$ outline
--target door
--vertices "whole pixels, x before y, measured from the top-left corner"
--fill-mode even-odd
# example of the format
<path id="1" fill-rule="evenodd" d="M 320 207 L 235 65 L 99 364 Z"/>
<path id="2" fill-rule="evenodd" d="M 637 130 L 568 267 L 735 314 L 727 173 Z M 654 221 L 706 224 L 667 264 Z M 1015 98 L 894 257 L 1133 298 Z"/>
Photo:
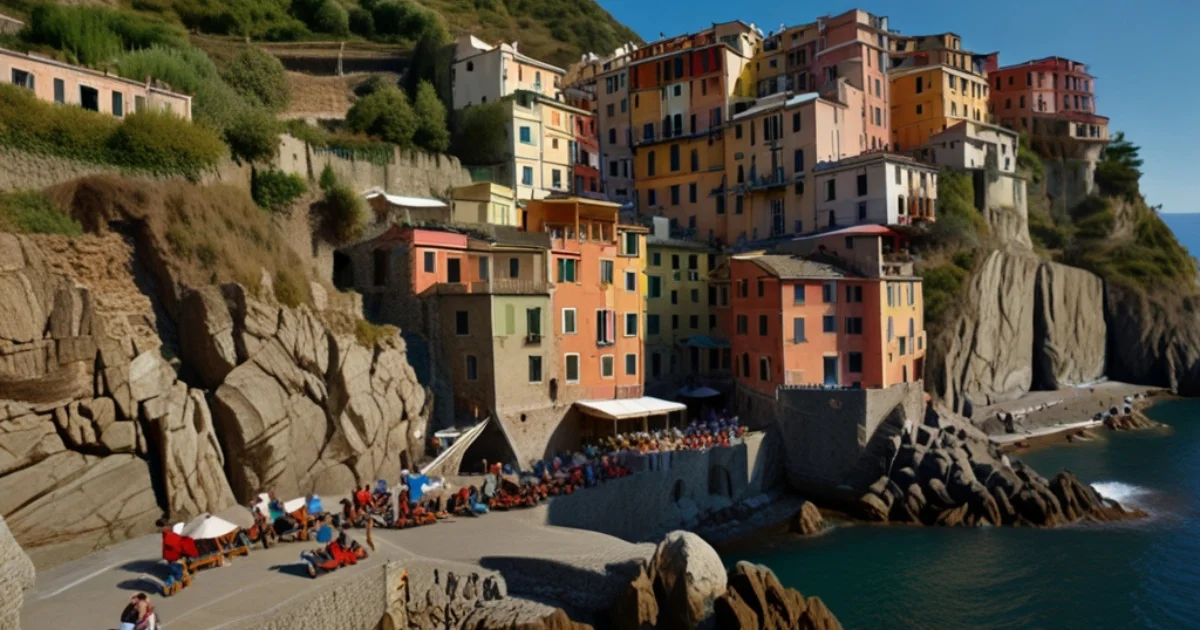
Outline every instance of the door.
<path id="1" fill-rule="evenodd" d="M 457 258 L 450 258 L 447 262 L 447 282 L 454 283 L 461 282 L 461 260 Z"/>
<path id="2" fill-rule="evenodd" d="M 834 386 L 838 385 L 840 380 L 839 376 L 839 362 L 836 356 L 830 357 L 828 356 L 824 358 L 824 384 Z"/>

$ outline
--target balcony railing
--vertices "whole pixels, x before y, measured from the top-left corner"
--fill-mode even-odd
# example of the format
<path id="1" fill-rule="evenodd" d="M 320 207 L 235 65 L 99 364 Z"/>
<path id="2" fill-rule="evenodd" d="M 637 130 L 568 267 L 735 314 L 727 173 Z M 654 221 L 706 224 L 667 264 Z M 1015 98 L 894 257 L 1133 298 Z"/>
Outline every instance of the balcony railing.
<path id="1" fill-rule="evenodd" d="M 436 293 L 442 295 L 487 294 L 503 294 L 532 295 L 548 293 L 548 283 L 544 280 L 500 278 L 486 281 L 479 281 L 467 283 L 461 282 L 443 282 L 436 285 Z"/>

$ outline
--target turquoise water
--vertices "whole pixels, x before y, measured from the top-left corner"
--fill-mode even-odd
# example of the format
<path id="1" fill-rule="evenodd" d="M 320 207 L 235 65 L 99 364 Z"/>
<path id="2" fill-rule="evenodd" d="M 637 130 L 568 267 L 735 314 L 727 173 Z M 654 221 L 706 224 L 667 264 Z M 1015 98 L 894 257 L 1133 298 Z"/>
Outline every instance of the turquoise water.
<path id="1" fill-rule="evenodd" d="M 784 583 L 809 596 L 821 596 L 848 629 L 903 628 L 925 629 L 1088 628 L 1200 628 L 1200 401 L 1169 401 L 1152 409 L 1150 416 L 1173 427 L 1173 433 L 1145 432 L 1106 434 L 1096 442 L 1056 447 L 1022 457 L 1047 477 L 1065 466 L 1109 496 L 1143 508 L 1152 515 L 1149 520 L 1103 525 L 1088 524 L 1050 530 L 1000 528 L 952 529 L 859 526 L 838 528 L 816 539 L 778 538 L 724 554 L 728 563 L 743 559 L 770 566 Z"/>

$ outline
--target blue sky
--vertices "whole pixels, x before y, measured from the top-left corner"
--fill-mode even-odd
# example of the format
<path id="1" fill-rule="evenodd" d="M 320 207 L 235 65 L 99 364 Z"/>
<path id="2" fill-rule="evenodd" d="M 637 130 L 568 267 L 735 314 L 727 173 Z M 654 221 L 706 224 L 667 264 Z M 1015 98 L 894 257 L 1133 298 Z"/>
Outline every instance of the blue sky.
<path id="1" fill-rule="evenodd" d="M 1096 80 L 1098 113 L 1110 117 L 1110 132 L 1124 130 L 1128 138 L 1141 146 L 1145 163 L 1142 187 L 1150 204 L 1163 204 L 1163 212 L 1200 212 L 1200 180 L 1196 171 L 1196 152 L 1200 147 L 1200 79 L 1196 78 L 1194 44 L 1200 37 L 1200 0 L 1005 0 L 1001 2 L 976 2 L 972 0 L 879 0 L 855 4 L 839 0 L 804 4 L 766 0 L 599 0 L 602 6 L 649 41 L 664 33 L 668 36 L 699 30 L 712 23 L 738 19 L 757 24 L 765 32 L 857 7 L 889 18 L 892 28 L 906 34 L 925 34 L 952 31 L 962 35 L 964 47 L 976 52 L 1000 51 L 1000 65 L 1056 55 L 1087 63 Z"/>

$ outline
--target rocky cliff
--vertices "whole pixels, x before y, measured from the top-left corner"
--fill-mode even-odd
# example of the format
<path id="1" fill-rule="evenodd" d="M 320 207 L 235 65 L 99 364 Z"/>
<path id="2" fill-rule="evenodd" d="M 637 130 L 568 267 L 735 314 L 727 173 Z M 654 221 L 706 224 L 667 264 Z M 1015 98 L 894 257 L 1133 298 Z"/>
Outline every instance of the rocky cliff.
<path id="1" fill-rule="evenodd" d="M 1200 295 L 1151 295 L 1123 286 L 1109 285 L 1105 312 L 1110 333 L 1108 349 L 1109 375 L 1115 379 L 1168 387 L 1185 396 L 1200 396 Z"/>
<path id="2" fill-rule="evenodd" d="M 275 304 L 268 286 L 255 295 L 240 285 L 192 288 L 170 280 L 169 268 L 148 269 L 168 253 L 135 251 L 151 240 L 108 233 L 72 238 L 0 234 L 0 510 L 17 541 L 27 548 L 66 544 L 65 558 L 152 530 L 158 516 L 181 520 L 227 507 L 258 492 L 271 490 L 285 496 L 310 492 L 340 492 L 382 476 L 395 478 L 427 416 L 425 392 L 418 386 L 398 337 L 365 348 L 356 341 L 350 313 Z M 170 282 L 165 292 L 158 289 L 164 276 Z M 183 296 L 170 309 L 163 303 Z M 166 312 L 180 313 L 176 322 Z"/>

